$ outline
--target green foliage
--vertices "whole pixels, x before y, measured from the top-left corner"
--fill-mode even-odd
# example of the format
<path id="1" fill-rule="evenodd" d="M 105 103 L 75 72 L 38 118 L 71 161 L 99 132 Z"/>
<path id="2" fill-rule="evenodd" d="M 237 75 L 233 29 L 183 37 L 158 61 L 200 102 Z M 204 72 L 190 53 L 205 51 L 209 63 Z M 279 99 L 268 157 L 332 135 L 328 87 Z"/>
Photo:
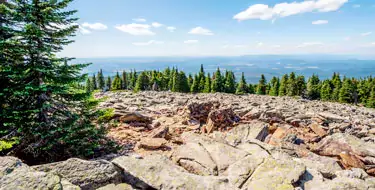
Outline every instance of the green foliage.
<path id="1" fill-rule="evenodd" d="M 297 80 L 296 83 L 296 89 L 297 89 L 296 93 L 298 93 L 295 95 L 299 96 L 303 95 L 304 91 L 306 90 L 306 86 L 305 77 L 303 76 L 298 76 L 296 80 Z"/>
<path id="2" fill-rule="evenodd" d="M 287 91 L 289 76 L 288 74 L 284 74 L 282 77 L 281 82 L 280 80 L 280 85 L 278 95 L 281 96 L 285 96 L 287 95 Z"/>
<path id="3" fill-rule="evenodd" d="M 109 109 L 99 110 L 98 113 L 98 120 L 96 120 L 100 123 L 104 123 L 109 122 L 112 118 L 113 120 L 114 114 L 114 109 L 112 108 L 107 108 Z"/>
<path id="4" fill-rule="evenodd" d="M 340 88 L 339 95 L 339 101 L 342 103 L 352 103 L 354 102 L 353 95 L 354 91 L 354 87 L 352 81 L 349 79 L 344 77 L 342 87 Z"/>
<path id="5" fill-rule="evenodd" d="M 226 72 L 225 87 L 225 92 L 228 93 L 236 93 L 236 83 L 234 73 L 232 71 L 228 71 Z M 245 82 L 244 84 L 246 85 L 246 82 L 244 78 L 244 76 L 242 72 L 243 80 L 241 77 L 241 81 L 244 81 L 245 81 Z M 245 91 L 247 91 L 247 88 L 248 87 L 243 87 L 246 88 Z"/>
<path id="6" fill-rule="evenodd" d="M 128 87 L 128 83 L 127 74 L 124 70 L 122 73 L 122 89 L 126 90 Z"/>
<path id="7" fill-rule="evenodd" d="M 193 93 L 198 93 L 199 91 L 199 80 L 197 75 L 194 75 L 193 83 L 192 84 L 190 88 L 190 91 Z"/>
<path id="8" fill-rule="evenodd" d="M 319 99 L 320 97 L 320 84 L 319 86 L 320 81 L 319 77 L 317 75 L 313 74 L 312 77 L 309 78 L 307 85 L 307 92 L 306 96 L 310 99 Z"/>
<path id="9" fill-rule="evenodd" d="M 98 88 L 97 84 L 97 80 L 95 74 L 93 74 L 93 76 L 91 80 L 91 86 L 93 87 L 90 87 L 94 90 L 97 90 Z"/>
<path id="10" fill-rule="evenodd" d="M 110 89 L 115 90 L 121 90 L 122 88 L 122 82 L 118 72 L 117 72 L 116 76 L 115 76 L 113 81 L 111 85 L 112 88 Z"/>
<path id="11" fill-rule="evenodd" d="M 0 5 L 1 44 L 0 48 L 1 55 L 0 80 L 9 81 L 1 84 L 0 97 L 1 106 L 0 119 L 0 140 L 3 148 L 1 154 L 7 154 L 11 144 L 11 153 L 30 163 L 40 163 L 63 160 L 72 157 L 92 157 L 103 141 L 105 133 L 104 128 L 94 126 L 91 122 L 95 116 L 94 108 L 97 104 L 91 100 L 90 93 L 95 87 L 92 82 L 97 79 L 87 80 L 87 92 L 80 86 L 88 77 L 82 74 L 82 70 L 90 64 L 67 64 L 72 58 L 58 58 L 57 55 L 64 47 L 72 42 L 71 38 L 79 27 L 76 23 L 78 19 L 73 17 L 76 11 L 69 11 L 68 5 L 72 0 L 52 1 L 32 0 L 34 1 L 14 1 L 10 4 L 5 3 Z M 12 137 L 17 138 L 17 143 L 13 143 Z"/>
<path id="12" fill-rule="evenodd" d="M 136 83 L 134 90 L 136 92 L 147 90 L 148 90 L 149 83 L 149 79 L 146 73 L 147 72 L 141 72 L 141 74 L 139 75 L 137 80 Z"/>
<path id="13" fill-rule="evenodd" d="M 15 145 L 19 144 L 19 139 L 18 137 L 14 137 L 9 140 L 0 140 L 0 153 L 3 152 L 7 152 L 12 149 Z"/>
<path id="14" fill-rule="evenodd" d="M 320 96 L 322 100 L 327 101 L 331 100 L 331 96 L 332 92 L 331 84 L 329 80 L 325 80 L 322 85 L 320 92 Z"/>
<path id="15" fill-rule="evenodd" d="M 105 86 L 105 82 L 104 77 L 102 70 L 101 68 L 97 75 L 98 77 L 97 76 L 98 80 L 97 78 L 98 82 L 98 87 L 101 91 Z"/>
<path id="16" fill-rule="evenodd" d="M 113 89 L 112 88 L 112 82 L 111 77 L 108 76 L 106 82 L 106 86 L 108 89 L 109 90 Z"/>
<path id="17" fill-rule="evenodd" d="M 206 78 L 205 77 L 206 81 L 205 79 L 205 84 L 203 92 L 206 93 L 210 93 L 211 91 L 211 84 L 212 86 L 211 82 L 212 84 L 210 74 L 209 72 Z"/>
<path id="18" fill-rule="evenodd" d="M 298 88 L 295 74 L 294 72 L 291 72 L 288 79 L 287 84 L 287 95 L 290 96 L 296 96 L 298 92 Z"/>
<path id="19" fill-rule="evenodd" d="M 266 79 L 264 75 L 262 74 L 258 84 L 256 94 L 262 95 L 266 95 L 267 85 Z"/>
<path id="20" fill-rule="evenodd" d="M 280 85 L 279 78 L 275 77 L 273 77 L 270 82 L 271 87 L 269 93 L 269 95 L 274 96 L 278 96 L 279 89 Z"/>
<path id="21" fill-rule="evenodd" d="M 242 74 L 239 84 L 238 83 L 237 88 L 235 93 L 239 95 L 241 95 L 247 93 L 248 89 L 247 91 L 247 86 L 246 82 L 243 71 Z"/>
<path id="22" fill-rule="evenodd" d="M 211 92 L 215 93 L 216 92 L 223 92 L 224 88 L 223 79 L 221 75 L 220 69 L 218 67 L 217 70 L 215 73 L 214 78 L 212 82 Z"/>

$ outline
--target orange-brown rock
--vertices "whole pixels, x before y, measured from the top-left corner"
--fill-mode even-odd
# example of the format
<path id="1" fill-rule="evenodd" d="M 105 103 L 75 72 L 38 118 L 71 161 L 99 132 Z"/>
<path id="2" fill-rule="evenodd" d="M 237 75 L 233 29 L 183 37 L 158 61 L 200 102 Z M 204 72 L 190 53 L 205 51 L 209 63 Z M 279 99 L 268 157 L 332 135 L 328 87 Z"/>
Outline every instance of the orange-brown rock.
<path id="1" fill-rule="evenodd" d="M 231 128 L 235 123 L 239 121 L 239 117 L 235 114 L 231 108 L 225 108 L 223 109 L 218 109 L 210 112 L 208 116 L 207 123 L 205 128 L 206 128 L 207 133 L 210 133 L 214 131 L 214 130 L 218 130 L 222 131 L 223 130 L 227 130 Z"/>
<path id="2" fill-rule="evenodd" d="M 153 150 L 163 147 L 167 142 L 164 138 L 142 138 L 140 142 L 139 143 L 138 148 L 141 148 Z"/>
<path id="3" fill-rule="evenodd" d="M 283 127 L 278 127 L 274 133 L 273 134 L 270 140 L 269 144 L 270 144 L 275 146 L 280 144 L 282 140 L 286 135 L 288 130 Z"/>
<path id="4" fill-rule="evenodd" d="M 321 137 L 323 137 L 327 135 L 327 133 L 320 125 L 316 123 L 313 123 L 309 126 L 312 131 Z"/>
<path id="5" fill-rule="evenodd" d="M 351 154 L 347 152 L 343 152 L 338 155 L 340 156 L 342 165 L 347 169 L 354 168 L 364 168 L 365 166 L 363 162 L 358 158 L 354 155 Z"/>

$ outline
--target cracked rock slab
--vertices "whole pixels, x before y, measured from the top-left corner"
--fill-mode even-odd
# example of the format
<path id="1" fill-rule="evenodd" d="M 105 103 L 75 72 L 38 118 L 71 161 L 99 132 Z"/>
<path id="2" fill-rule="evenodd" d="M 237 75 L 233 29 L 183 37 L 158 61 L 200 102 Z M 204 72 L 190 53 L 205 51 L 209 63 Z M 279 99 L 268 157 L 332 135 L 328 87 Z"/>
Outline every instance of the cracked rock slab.
<path id="1" fill-rule="evenodd" d="M 238 189 L 230 184 L 228 179 L 226 177 L 208 176 L 201 176 L 189 173 L 182 168 L 175 165 L 169 159 L 164 156 L 158 155 L 151 155 L 142 159 L 138 159 L 131 157 L 124 156 L 116 158 L 112 162 L 119 167 L 123 169 L 126 175 L 130 175 L 153 188 L 163 190 L 183 190 L 187 189 L 204 190 L 219 190 Z M 137 186 L 137 184 L 133 184 L 129 183 L 134 186 Z"/>

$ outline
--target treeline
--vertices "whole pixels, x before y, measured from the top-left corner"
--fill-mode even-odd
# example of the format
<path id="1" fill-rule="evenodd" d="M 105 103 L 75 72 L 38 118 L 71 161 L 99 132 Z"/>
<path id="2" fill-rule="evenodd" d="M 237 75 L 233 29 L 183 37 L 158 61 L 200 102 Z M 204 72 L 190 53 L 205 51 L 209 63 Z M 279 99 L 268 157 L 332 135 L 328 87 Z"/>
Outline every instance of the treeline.
<path id="1" fill-rule="evenodd" d="M 313 75 L 306 80 L 304 76 L 292 72 L 281 77 L 273 77 L 268 82 L 263 73 L 257 85 L 253 84 L 247 83 L 243 72 L 240 79 L 236 80 L 234 72 L 227 70 L 223 74 L 219 68 L 212 75 L 204 71 L 202 64 L 200 70 L 196 75 L 189 74 L 188 76 L 183 72 L 173 67 L 171 70 L 169 67 L 162 71 L 150 71 L 136 72 L 136 71 L 117 73 L 113 79 L 110 77 L 105 78 L 101 71 L 86 80 L 86 90 L 90 92 L 97 89 L 114 90 L 134 90 L 135 92 L 147 90 L 200 93 L 211 93 L 220 92 L 236 94 L 254 94 L 276 96 L 301 96 L 307 99 L 329 101 L 345 103 L 361 104 L 365 106 L 375 108 L 375 78 L 371 77 L 361 78 L 358 79 L 345 77 L 341 78 L 340 74 L 334 73 L 331 79 L 320 80 L 318 75 Z"/>

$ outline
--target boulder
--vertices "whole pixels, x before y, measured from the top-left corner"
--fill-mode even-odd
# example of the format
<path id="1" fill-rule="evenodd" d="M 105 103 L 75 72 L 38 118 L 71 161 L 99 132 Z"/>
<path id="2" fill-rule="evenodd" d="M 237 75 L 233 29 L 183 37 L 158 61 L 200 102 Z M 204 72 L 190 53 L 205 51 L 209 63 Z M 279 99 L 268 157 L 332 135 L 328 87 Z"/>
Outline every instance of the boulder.
<path id="1" fill-rule="evenodd" d="M 160 127 L 156 128 L 153 130 L 152 131 L 148 136 L 150 138 L 166 138 L 167 134 L 168 134 L 169 128 L 168 126 L 162 126 L 164 127 Z"/>
<path id="2" fill-rule="evenodd" d="M 158 149 L 164 146 L 167 142 L 164 138 L 153 138 L 145 137 L 147 138 L 142 138 L 138 145 L 138 148 L 142 148 L 152 150 Z"/>
<path id="3" fill-rule="evenodd" d="M 243 188 L 242 187 L 246 181 L 254 172 L 258 167 L 259 165 L 263 163 L 264 159 L 260 157 L 257 156 L 259 155 L 249 155 L 245 157 L 230 165 L 227 170 L 226 173 L 228 176 L 230 183 L 239 188 Z"/>
<path id="4" fill-rule="evenodd" d="M 264 162 L 257 167 L 254 172 L 251 176 L 245 183 L 241 188 L 249 189 L 266 190 L 277 189 L 294 190 L 293 184 L 296 183 L 305 172 L 306 168 L 304 165 L 291 160 L 277 160 L 271 157 L 264 160 Z"/>
<path id="5" fill-rule="evenodd" d="M 3 190 L 10 189 L 14 190 L 23 189 L 58 189 L 77 190 L 81 189 L 79 187 L 72 184 L 65 179 L 61 179 L 61 177 L 52 173 L 49 173 L 36 171 L 22 162 L 22 161 L 14 157 L 0 157 L 0 189 Z"/>
<path id="6" fill-rule="evenodd" d="M 124 170 L 125 175 L 131 176 L 132 181 L 126 182 L 137 188 L 144 189 L 151 188 L 163 190 L 182 190 L 186 189 L 207 190 L 219 190 L 238 189 L 230 184 L 228 179 L 226 177 L 210 176 L 201 176 L 189 173 L 182 168 L 175 165 L 169 159 L 164 156 L 158 155 L 150 155 L 150 156 L 140 159 L 124 156 L 116 158 L 112 162 L 116 165 Z"/>
<path id="7" fill-rule="evenodd" d="M 114 117 L 118 117 L 120 122 L 125 123 L 137 122 L 142 123 L 152 123 L 152 118 L 143 115 L 137 112 L 115 112 L 114 115 Z"/>
<path id="8" fill-rule="evenodd" d="M 72 158 L 65 161 L 48 164 L 33 166 L 32 168 L 38 171 L 45 172 L 58 175 L 83 189 L 95 189 L 111 183 L 121 183 L 121 171 L 117 168 L 111 163 L 105 160 L 87 161 L 76 158 Z"/>
<path id="9" fill-rule="evenodd" d="M 268 124 L 263 122 L 257 121 L 256 122 L 252 122 L 247 124 L 241 124 L 235 127 L 227 133 L 225 139 L 230 145 L 235 146 L 241 143 L 245 142 L 250 139 L 256 139 L 263 142 L 268 135 Z"/>
<path id="10" fill-rule="evenodd" d="M 224 109 L 219 109 L 211 111 L 208 116 L 207 123 L 205 126 L 206 132 L 209 133 L 213 132 L 214 130 L 218 130 L 222 131 L 223 130 L 227 130 L 233 127 L 233 124 L 239 121 L 239 117 L 236 115 L 235 114 L 231 108 L 226 108 Z"/>
<path id="11" fill-rule="evenodd" d="M 327 135 L 327 133 L 320 125 L 316 123 L 313 123 L 309 126 L 310 128 L 313 132 L 321 137 L 323 137 Z"/>
<path id="12" fill-rule="evenodd" d="M 133 190 L 132 186 L 125 183 L 120 183 L 122 184 L 110 184 L 103 187 L 96 189 L 99 190 Z"/>
<path id="13" fill-rule="evenodd" d="M 217 167 L 215 162 L 211 159 L 211 157 L 209 153 L 201 144 L 197 143 L 186 143 L 186 144 L 179 147 L 177 149 L 174 153 L 173 156 L 174 161 L 181 166 L 191 173 L 204 176 L 213 175 L 218 175 Z"/>
<path id="14" fill-rule="evenodd" d="M 287 129 L 283 127 L 278 127 L 274 133 L 273 133 L 271 138 L 269 142 L 270 145 L 274 145 L 275 146 L 280 144 L 285 136 L 286 136 L 287 133 Z"/>
<path id="15" fill-rule="evenodd" d="M 207 120 L 208 116 L 211 111 L 211 110 L 216 109 L 220 106 L 220 103 L 217 101 L 211 101 L 207 102 L 191 102 L 185 107 L 184 111 L 187 118 L 187 120 L 191 120 L 200 122 L 201 123 L 205 123 Z"/>
<path id="16" fill-rule="evenodd" d="M 322 112 L 317 114 L 327 120 L 335 122 L 342 122 L 348 119 L 344 117 L 341 117 L 341 116 L 328 112 Z"/>

